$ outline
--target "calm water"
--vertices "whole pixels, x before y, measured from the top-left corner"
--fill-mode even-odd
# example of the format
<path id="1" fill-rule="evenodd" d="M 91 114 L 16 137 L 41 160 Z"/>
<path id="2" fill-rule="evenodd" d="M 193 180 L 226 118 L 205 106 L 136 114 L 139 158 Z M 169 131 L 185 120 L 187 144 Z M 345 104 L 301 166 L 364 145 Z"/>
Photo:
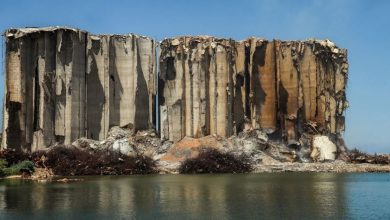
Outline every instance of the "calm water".
<path id="1" fill-rule="evenodd" d="M 356 219 L 390 219 L 390 174 L 314 174 L 282 173 L 280 174 L 247 174 L 225 175 L 166 175 L 111 177 L 87 177 L 84 182 L 42 184 L 24 180 L 0 180 L 0 219 L 23 219 L 27 218 L 44 219 L 216 219 Z"/>

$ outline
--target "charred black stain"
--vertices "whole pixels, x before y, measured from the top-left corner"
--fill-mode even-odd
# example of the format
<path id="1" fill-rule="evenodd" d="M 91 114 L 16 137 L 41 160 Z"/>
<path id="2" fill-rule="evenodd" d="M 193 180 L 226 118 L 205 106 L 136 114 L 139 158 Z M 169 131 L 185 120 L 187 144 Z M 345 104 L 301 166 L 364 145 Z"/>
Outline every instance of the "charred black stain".
<path id="1" fill-rule="evenodd" d="M 141 66 L 142 65 L 140 55 L 141 54 L 137 53 L 136 69 L 137 73 L 137 84 L 135 98 L 135 111 L 134 126 L 135 130 L 147 129 L 148 128 L 149 108 L 148 110 L 149 104 L 149 95 L 147 83 Z M 139 45 L 137 41 L 136 48 L 137 46 L 137 51 L 139 51 Z"/>
<path id="2" fill-rule="evenodd" d="M 236 131 L 234 132 L 238 133 L 242 131 L 244 127 L 245 119 L 245 112 L 243 100 L 243 94 L 241 93 L 242 89 L 242 88 L 245 84 L 245 79 L 243 75 L 238 74 L 236 77 L 236 83 L 234 86 L 235 91 L 234 108 L 234 120 L 236 124 Z"/>
<path id="3" fill-rule="evenodd" d="M 21 147 L 22 141 L 22 136 L 21 138 L 22 132 L 20 126 L 20 119 L 19 121 L 20 116 L 20 112 L 22 105 L 20 102 L 8 101 L 9 99 L 9 94 L 7 94 L 6 108 L 7 108 L 9 116 L 8 123 L 8 127 L 6 131 L 7 135 L 7 147 L 9 148 L 18 149 Z"/>
<path id="4" fill-rule="evenodd" d="M 165 85 L 165 81 L 159 77 L 158 80 L 158 102 L 160 106 L 164 105 L 165 103 L 164 89 Z"/>
<path id="5" fill-rule="evenodd" d="M 206 105 L 205 106 L 206 109 L 210 109 L 210 101 L 208 93 L 209 95 L 210 93 L 209 83 L 210 71 L 209 72 L 210 64 L 210 59 L 211 57 L 208 50 L 206 50 L 204 54 L 204 59 L 202 59 L 201 66 L 202 69 L 205 75 L 204 79 L 205 81 L 205 95 L 206 93 L 205 100 L 204 100 Z M 209 134 L 210 132 L 210 114 L 206 114 L 205 119 L 205 126 L 202 127 L 202 130 L 203 134 Z"/>
<path id="6" fill-rule="evenodd" d="M 247 118 L 251 118 L 251 111 L 249 99 L 250 98 L 249 96 L 251 89 L 251 82 L 249 70 L 250 60 L 250 49 L 249 47 L 245 47 L 245 70 L 244 74 L 245 92 L 245 115 Z"/>
<path id="7" fill-rule="evenodd" d="M 38 59 L 36 62 L 34 74 L 34 78 L 33 80 L 35 85 L 34 88 L 35 89 L 34 94 L 34 107 L 33 127 L 34 131 L 40 130 L 39 129 L 39 118 L 40 108 L 39 110 L 40 92 L 39 76 L 38 69 Z"/>
<path id="8" fill-rule="evenodd" d="M 288 97 L 289 95 L 282 82 L 279 82 L 279 110 L 282 114 L 286 115 L 287 113 L 287 107 Z"/>
<path id="9" fill-rule="evenodd" d="M 261 84 L 260 78 L 262 74 L 269 74 L 271 73 L 260 72 L 260 66 L 264 66 L 265 64 L 265 59 L 267 44 L 256 47 L 255 50 L 252 60 L 252 78 L 251 80 L 252 84 L 252 88 L 253 94 L 252 101 L 255 106 L 256 115 L 260 116 L 261 114 L 261 108 L 265 101 L 266 94 Z"/>
<path id="10" fill-rule="evenodd" d="M 78 37 L 76 36 L 72 36 L 76 34 L 72 33 L 70 33 L 66 31 L 63 31 L 62 34 L 62 40 L 59 53 L 59 58 L 63 67 L 68 66 L 72 62 L 73 48 L 73 42 L 72 37 Z"/>
<path id="11" fill-rule="evenodd" d="M 101 50 L 101 41 L 99 40 L 92 40 L 91 42 L 92 46 L 91 44 L 91 50 L 88 50 L 88 52 L 90 55 L 95 54 L 97 55 Z"/>
<path id="12" fill-rule="evenodd" d="M 121 39 L 117 37 L 114 36 L 110 38 L 109 47 L 109 65 L 110 83 L 109 87 L 110 89 L 109 93 L 110 99 L 109 107 L 110 105 L 109 118 L 109 127 L 110 127 L 121 124 L 120 123 L 121 114 L 120 109 L 120 101 L 122 97 L 123 91 L 123 87 L 121 82 L 119 76 L 118 70 L 116 65 L 116 61 L 115 57 L 117 56 L 115 41 L 121 41 Z"/>
<path id="13" fill-rule="evenodd" d="M 88 105 L 87 112 L 87 129 L 88 127 L 87 137 L 92 139 L 99 138 L 99 134 L 102 128 L 101 125 L 101 120 L 104 113 L 103 108 L 106 101 L 105 96 L 104 89 L 101 81 L 99 78 L 99 71 L 96 60 L 95 55 L 99 54 L 100 50 L 101 50 L 100 45 L 101 41 L 93 40 L 92 43 L 92 50 L 88 51 L 88 55 L 91 59 L 90 67 L 90 71 L 87 75 L 87 101 Z"/>
<path id="14" fill-rule="evenodd" d="M 166 64 L 164 65 L 166 69 L 165 68 L 166 75 L 166 79 L 169 80 L 174 80 L 176 77 L 176 69 L 174 64 L 175 60 L 174 57 L 167 57 L 165 62 Z"/>

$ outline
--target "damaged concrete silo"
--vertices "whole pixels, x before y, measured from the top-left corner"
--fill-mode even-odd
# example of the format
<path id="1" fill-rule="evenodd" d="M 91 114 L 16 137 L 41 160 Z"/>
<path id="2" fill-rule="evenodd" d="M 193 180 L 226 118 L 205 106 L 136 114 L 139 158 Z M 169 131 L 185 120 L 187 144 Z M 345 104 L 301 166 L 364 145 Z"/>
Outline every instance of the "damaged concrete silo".
<path id="1" fill-rule="evenodd" d="M 114 126 L 129 127 L 139 130 L 147 129 L 152 127 L 155 114 L 155 42 L 148 37 L 133 35 L 89 35 L 87 46 L 87 99 L 88 107 L 86 108 L 88 117 L 87 120 L 87 138 L 100 140 L 105 138 L 110 127 Z"/>
<path id="2" fill-rule="evenodd" d="M 88 137 L 100 140 L 106 136 L 109 126 L 117 125 L 134 127 L 138 129 L 146 129 L 152 125 L 155 70 L 154 68 L 155 48 L 154 41 L 149 38 L 133 35 L 113 35 L 95 36 L 77 29 L 54 27 L 48 28 L 35 28 L 13 29 L 7 30 L 4 34 L 6 41 L 6 76 L 2 146 L 6 148 L 19 148 L 32 151 L 49 146 L 55 143 L 63 143 L 68 144 L 80 137 Z"/>
<path id="3" fill-rule="evenodd" d="M 167 40 L 165 40 L 161 43 L 160 62 L 159 98 L 161 123 L 161 133 L 162 137 L 176 142 L 185 136 L 198 137 L 215 133 L 227 137 L 233 134 L 233 85 L 233 76 L 234 72 L 231 63 L 234 58 L 233 55 L 235 41 L 226 40 L 220 40 L 210 37 L 183 37 Z"/>
<path id="4" fill-rule="evenodd" d="M 194 37 L 179 37 L 165 40 L 160 43 L 158 94 L 155 87 L 156 67 L 155 41 L 151 38 L 135 35 L 95 35 L 76 29 L 56 27 L 44 28 L 8 29 L 4 34 L 6 41 L 6 78 L 4 106 L 2 148 L 19 148 L 32 151 L 59 143 L 68 144 L 81 137 L 99 140 L 106 138 L 109 129 L 114 126 L 128 127 L 137 130 L 153 128 L 158 122 L 162 139 L 176 142 L 185 137 L 200 137 L 212 134 L 228 137 L 248 129 L 262 129 L 271 137 L 289 144 L 296 143 L 306 134 L 319 134 L 338 137 L 344 129 L 344 111 L 347 106 L 345 91 L 348 68 L 346 50 L 338 48 L 329 40 L 285 41 L 251 38 L 241 41 L 204 36 Z M 160 121 L 156 122 L 156 94 L 157 96 Z"/>
<path id="5" fill-rule="evenodd" d="M 3 145 L 10 148 L 35 149 L 39 146 L 48 146 L 59 140 L 69 142 L 73 139 L 80 137 L 84 131 L 84 114 L 85 84 L 85 52 L 86 32 L 70 29 L 47 28 L 43 29 L 25 28 L 8 30 L 5 34 L 6 40 L 6 88 L 4 104 L 3 137 Z"/>
<path id="6" fill-rule="evenodd" d="M 161 43 L 159 94 L 159 99 L 161 119 L 161 134 L 164 138 L 174 141 L 179 140 L 185 136 L 198 137 L 211 134 L 215 134 L 225 137 L 235 134 L 249 127 L 261 129 L 289 143 L 293 143 L 298 140 L 303 133 L 311 132 L 329 135 L 333 134 L 338 135 L 344 130 L 344 111 L 347 106 L 345 91 L 348 67 L 345 49 L 340 49 L 328 40 L 322 41 L 311 40 L 307 41 L 269 41 L 253 38 L 238 42 L 231 40 L 208 37 L 179 37 L 165 40 Z"/>

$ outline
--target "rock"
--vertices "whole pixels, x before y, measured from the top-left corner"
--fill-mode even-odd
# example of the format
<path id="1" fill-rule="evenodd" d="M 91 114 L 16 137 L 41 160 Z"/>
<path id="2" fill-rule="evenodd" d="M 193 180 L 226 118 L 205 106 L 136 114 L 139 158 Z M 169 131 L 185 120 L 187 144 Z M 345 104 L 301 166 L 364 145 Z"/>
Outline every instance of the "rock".
<path id="1" fill-rule="evenodd" d="M 81 138 L 76 140 L 71 144 L 74 146 L 80 148 L 91 148 L 95 149 L 96 148 L 100 145 L 99 141 L 93 140 L 86 138 Z"/>
<path id="2" fill-rule="evenodd" d="M 130 155 L 128 154 L 134 153 L 134 149 L 133 148 L 129 143 L 127 139 L 119 139 L 114 142 L 112 148 L 115 151 L 117 151 L 125 155 Z"/>
<path id="3" fill-rule="evenodd" d="M 56 182 L 60 182 L 65 183 L 79 181 L 83 181 L 83 179 L 73 178 L 60 178 L 62 179 L 57 179 Z"/>
<path id="4" fill-rule="evenodd" d="M 173 143 L 168 141 L 165 141 L 163 144 L 157 147 L 157 153 L 160 154 L 166 153 L 170 147 L 171 147 Z"/>
<path id="5" fill-rule="evenodd" d="M 43 180 L 51 180 L 54 175 L 53 171 L 51 169 L 43 168 L 35 168 L 33 175 L 31 177 L 32 180 L 38 180 L 36 181 Z"/>
<path id="6" fill-rule="evenodd" d="M 318 135 L 313 138 L 313 147 L 311 155 L 310 155 L 313 160 L 316 161 L 335 160 L 336 158 L 337 148 L 335 144 L 330 140 L 328 136 L 327 136 Z"/>
<path id="7" fill-rule="evenodd" d="M 335 47 L 335 44 L 331 41 L 327 39 L 324 41 L 326 42 L 326 46 L 330 47 L 331 48 Z"/>
<path id="8" fill-rule="evenodd" d="M 108 135 L 109 138 L 118 139 L 124 138 L 129 136 L 132 135 L 133 132 L 129 129 L 121 128 L 118 126 L 114 126 L 109 130 Z"/>
<path id="9" fill-rule="evenodd" d="M 171 42 L 173 46 L 176 46 L 180 44 L 180 43 L 179 39 L 173 39 L 175 40 L 171 40 L 173 41 Z"/>
<path id="10" fill-rule="evenodd" d="M 260 130 L 256 130 L 257 138 L 258 139 L 262 141 L 266 142 L 268 141 L 268 137 L 267 133 L 264 132 Z"/>

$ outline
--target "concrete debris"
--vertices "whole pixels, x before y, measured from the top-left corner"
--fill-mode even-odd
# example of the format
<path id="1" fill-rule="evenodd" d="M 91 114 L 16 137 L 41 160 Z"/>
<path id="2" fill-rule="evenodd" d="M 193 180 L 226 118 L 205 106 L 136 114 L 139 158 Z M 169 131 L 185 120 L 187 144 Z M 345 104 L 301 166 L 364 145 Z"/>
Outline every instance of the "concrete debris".
<path id="1" fill-rule="evenodd" d="M 356 149 L 353 149 L 348 153 L 350 162 L 353 163 L 360 163 L 379 164 L 386 165 L 390 164 L 390 154 L 373 154 L 375 155 L 365 153 L 360 151 Z"/>
<path id="2" fill-rule="evenodd" d="M 125 139 L 119 139 L 121 140 L 117 140 L 114 142 L 112 147 L 113 151 L 117 151 L 121 153 L 121 154 L 128 155 L 133 153 L 134 151 L 132 147 L 130 146 L 129 142 Z"/>
<path id="3" fill-rule="evenodd" d="M 336 159 L 337 148 L 335 144 L 326 136 L 318 136 L 318 135 L 313 138 L 313 149 L 311 155 L 310 155 L 314 161 L 334 160 Z"/>

